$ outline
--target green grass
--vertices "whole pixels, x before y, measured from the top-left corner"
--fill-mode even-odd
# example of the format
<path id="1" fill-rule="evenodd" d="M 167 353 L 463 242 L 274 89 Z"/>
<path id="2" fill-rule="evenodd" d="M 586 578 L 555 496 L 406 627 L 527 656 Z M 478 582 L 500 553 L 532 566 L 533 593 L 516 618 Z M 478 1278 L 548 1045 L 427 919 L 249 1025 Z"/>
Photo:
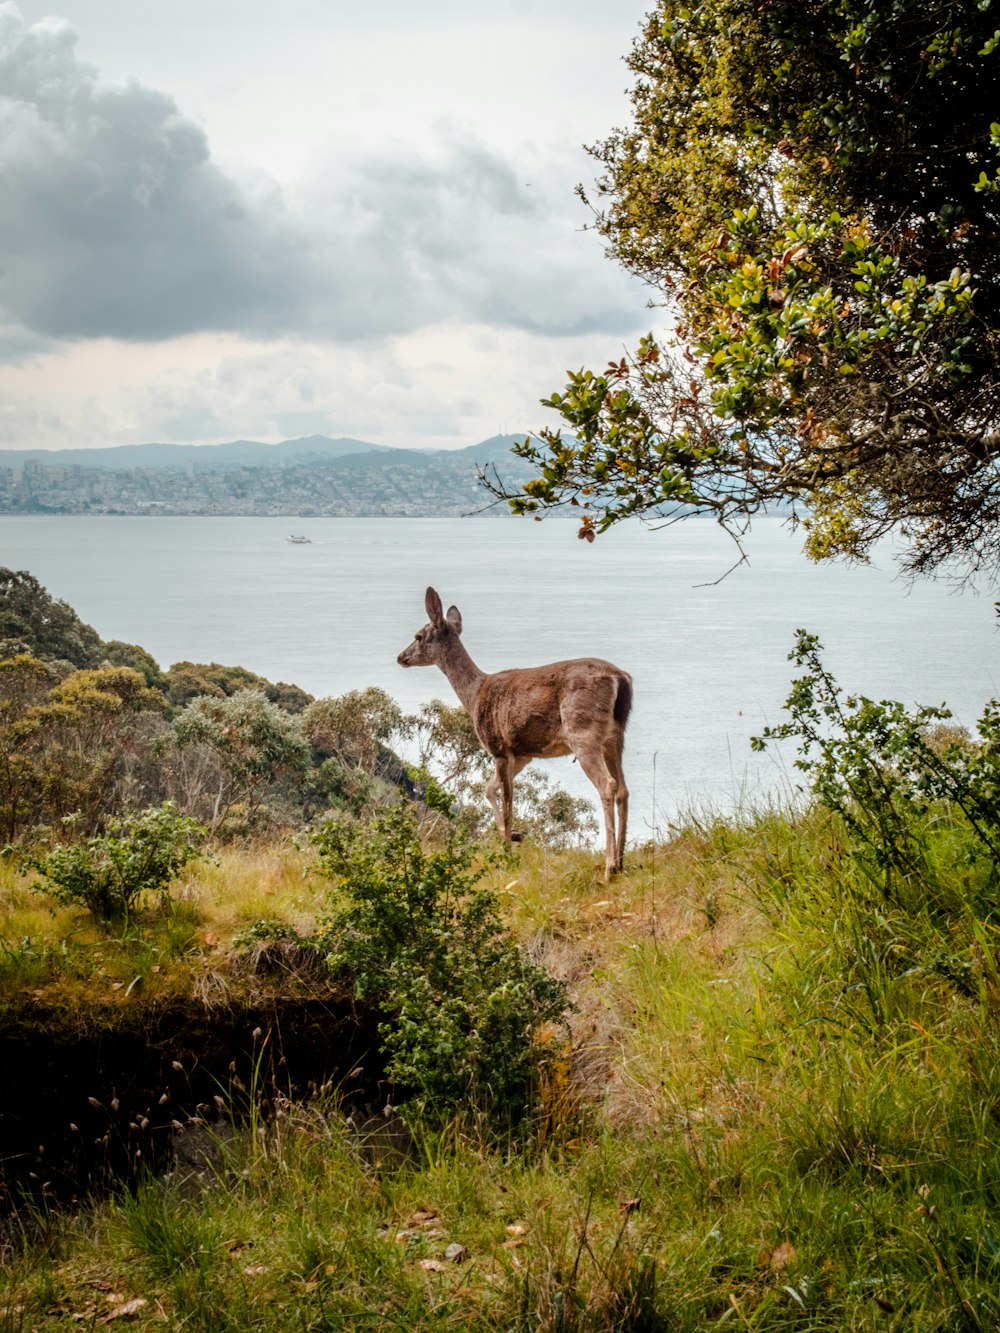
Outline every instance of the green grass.
<path id="1" fill-rule="evenodd" d="M 153 902 L 123 925 L 102 927 L 84 907 L 64 905 L 34 887 L 38 876 L 20 873 L 10 860 L 0 860 L 0 999 L 40 990 L 67 1004 L 107 999 L 140 978 L 146 996 L 169 991 L 188 994 L 207 970 L 216 974 L 225 964 L 234 935 L 260 919 L 279 920 L 305 932 L 312 928 L 324 904 L 326 888 L 314 874 L 314 857 L 289 842 L 267 847 L 226 847 L 215 857 L 187 866 L 165 900 Z"/>
<path id="2" fill-rule="evenodd" d="M 593 854 L 524 850 L 489 875 L 518 936 L 572 987 L 572 1056 L 547 1075 L 537 1130 L 525 1147 L 485 1141 L 468 1125 L 417 1137 L 412 1155 L 371 1151 L 331 1107 L 291 1106 L 219 1146 L 202 1181 L 150 1180 L 135 1194 L 51 1219 L 0 1273 L 0 1331 L 95 1324 L 131 1300 L 144 1299 L 121 1323 L 135 1329 L 680 1330 L 729 1329 L 991 1330 L 1000 1325 L 1000 952 L 987 894 L 948 870 L 947 848 L 939 849 L 933 892 L 916 880 L 898 884 L 890 902 L 858 865 L 833 817 L 768 810 L 731 824 L 702 819 L 629 856 L 624 876 L 605 886 Z M 224 958 L 228 939 L 260 908 L 302 930 L 322 908 L 322 886 L 308 879 L 308 860 L 289 848 L 196 872 L 178 906 L 191 913 L 172 954 L 161 922 L 143 924 L 166 972 Z M 24 931 L 58 949 L 66 918 L 27 923 L 34 906 L 7 883 L 8 942 Z M 108 951 L 78 923 L 80 946 Z M 462 1263 L 445 1257 L 451 1244 L 463 1246 Z"/>

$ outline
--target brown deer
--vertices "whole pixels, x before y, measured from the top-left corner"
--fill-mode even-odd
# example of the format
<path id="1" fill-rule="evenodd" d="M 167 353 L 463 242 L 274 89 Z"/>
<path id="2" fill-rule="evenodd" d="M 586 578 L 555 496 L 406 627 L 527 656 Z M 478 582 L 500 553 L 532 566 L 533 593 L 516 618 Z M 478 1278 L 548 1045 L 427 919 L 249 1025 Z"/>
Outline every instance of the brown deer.
<path id="1" fill-rule="evenodd" d="M 461 642 L 462 616 L 455 605 L 443 613 L 441 597 L 429 587 L 424 600 L 429 621 L 397 659 L 403 667 L 439 665 L 472 719 L 476 733 L 497 766 L 485 789 L 502 836 L 509 844 L 516 838 L 511 829 L 513 780 L 531 759 L 574 754 L 601 798 L 606 832 L 605 879 L 622 868 L 627 823 L 628 795 L 622 767 L 623 740 L 632 702 L 632 677 L 615 665 L 598 658 L 578 658 L 531 668 L 511 669 L 489 674 L 478 668 Z"/>

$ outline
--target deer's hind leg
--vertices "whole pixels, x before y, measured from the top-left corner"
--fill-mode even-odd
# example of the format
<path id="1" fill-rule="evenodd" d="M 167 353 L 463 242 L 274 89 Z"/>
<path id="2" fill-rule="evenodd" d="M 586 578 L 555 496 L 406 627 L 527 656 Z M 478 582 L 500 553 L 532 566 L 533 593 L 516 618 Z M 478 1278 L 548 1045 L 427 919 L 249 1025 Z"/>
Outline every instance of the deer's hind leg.
<path id="1" fill-rule="evenodd" d="M 609 764 L 607 757 L 602 747 L 593 743 L 583 742 L 573 750 L 585 773 L 596 789 L 600 798 L 604 816 L 606 840 L 605 857 L 605 881 L 609 880 L 620 867 L 615 827 L 616 802 L 618 797 L 619 781 Z"/>
<path id="2" fill-rule="evenodd" d="M 619 735 L 605 747 L 605 762 L 616 784 L 615 799 L 617 822 L 615 853 L 615 871 L 622 871 L 628 818 L 629 791 L 626 785 L 622 763 L 623 735 Z"/>

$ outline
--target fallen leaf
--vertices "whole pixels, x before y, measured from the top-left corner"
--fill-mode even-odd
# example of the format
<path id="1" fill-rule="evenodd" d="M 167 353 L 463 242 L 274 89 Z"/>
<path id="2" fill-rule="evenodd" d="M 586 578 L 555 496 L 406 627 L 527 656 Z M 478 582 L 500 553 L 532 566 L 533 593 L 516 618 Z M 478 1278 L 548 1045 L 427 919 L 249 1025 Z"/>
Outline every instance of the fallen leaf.
<path id="1" fill-rule="evenodd" d="M 781 1271 L 797 1258 L 797 1254 L 793 1245 L 787 1241 L 776 1247 L 769 1255 L 768 1264 L 773 1271 Z"/>
<path id="2" fill-rule="evenodd" d="M 432 1209 L 419 1209 L 406 1221 L 405 1226 L 410 1228 L 415 1227 L 422 1227 L 427 1225 L 432 1222 L 437 1220 L 438 1214 L 436 1210 Z"/>
<path id="3" fill-rule="evenodd" d="M 211 931 L 206 931 L 203 937 L 204 943 L 210 947 L 215 946 L 218 942 L 218 935 Z"/>
<path id="4" fill-rule="evenodd" d="M 526 1235 L 530 1228 L 528 1224 L 524 1223 L 513 1223 L 506 1226 L 505 1230 L 509 1235 L 517 1237 Z"/>
<path id="5" fill-rule="evenodd" d="M 426 1271 L 433 1272 L 443 1272 L 447 1270 L 447 1264 L 437 1259 L 427 1258 L 419 1261 L 419 1266 Z"/>
<path id="6" fill-rule="evenodd" d="M 145 1298 L 134 1298 L 114 1308 L 105 1316 L 97 1322 L 104 1325 L 121 1318 L 129 1318 L 138 1313 L 148 1304 Z"/>
<path id="7" fill-rule="evenodd" d="M 251 1265 L 244 1267 L 243 1272 L 249 1276 L 257 1276 L 265 1274 L 268 1268 L 264 1265 Z"/>

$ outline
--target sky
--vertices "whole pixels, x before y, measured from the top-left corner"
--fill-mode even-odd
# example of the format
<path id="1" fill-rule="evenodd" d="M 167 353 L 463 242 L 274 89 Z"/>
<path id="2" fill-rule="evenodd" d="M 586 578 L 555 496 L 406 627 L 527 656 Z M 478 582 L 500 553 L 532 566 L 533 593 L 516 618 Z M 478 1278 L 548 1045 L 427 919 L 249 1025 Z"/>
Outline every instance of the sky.
<path id="1" fill-rule="evenodd" d="M 0 449 L 88 447 L 149 441 L 209 443 L 240 438 L 276 440 L 317 433 L 408 447 L 461 447 L 500 432 L 535 429 L 554 417 L 538 401 L 562 385 L 567 368 L 601 367 L 658 320 L 645 289 L 608 258 L 573 187 L 592 184 L 597 167 L 583 149 L 629 121 L 627 54 L 649 5 L 631 0 L 497 0 L 481 7 L 464 0 L 384 0 L 376 7 L 336 0 L 171 0 L 0 0 Z"/>

